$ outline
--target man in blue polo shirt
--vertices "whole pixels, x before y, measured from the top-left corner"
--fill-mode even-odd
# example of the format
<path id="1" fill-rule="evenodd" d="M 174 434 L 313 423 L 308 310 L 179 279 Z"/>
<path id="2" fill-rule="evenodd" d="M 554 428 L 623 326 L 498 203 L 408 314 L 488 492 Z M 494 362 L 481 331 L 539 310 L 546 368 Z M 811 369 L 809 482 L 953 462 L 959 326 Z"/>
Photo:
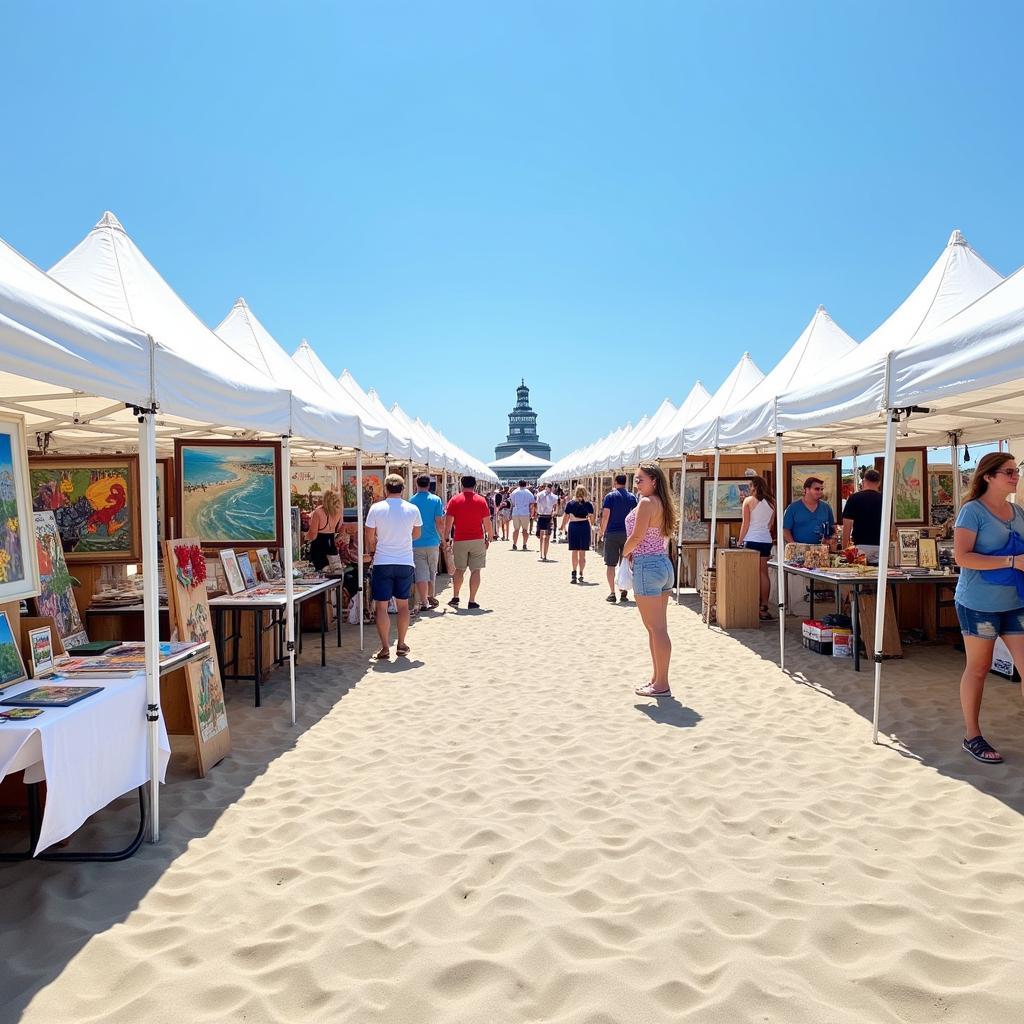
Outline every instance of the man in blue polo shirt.
<path id="1" fill-rule="evenodd" d="M 606 600 L 610 603 L 615 603 L 615 576 L 616 568 L 622 556 L 622 550 L 627 538 L 625 520 L 630 511 L 637 506 L 637 498 L 626 489 L 627 478 L 625 474 L 620 474 L 615 477 L 615 488 L 604 497 L 599 534 L 604 540 L 603 552 L 610 594 Z M 627 592 L 622 590 L 619 601 L 626 602 Z"/>
<path id="2" fill-rule="evenodd" d="M 419 509 L 422 521 L 422 531 L 418 539 L 413 541 L 413 552 L 416 590 L 418 596 L 417 609 L 423 612 L 439 606 L 435 594 L 435 586 L 439 563 L 439 547 L 442 542 L 443 525 L 445 512 L 442 500 L 430 491 L 431 478 L 424 473 L 416 478 L 418 491 L 411 497 L 411 503 Z"/>
<path id="3" fill-rule="evenodd" d="M 816 544 L 830 541 L 835 531 L 835 521 L 831 506 L 822 499 L 824 484 L 820 478 L 810 476 L 804 482 L 802 499 L 794 502 L 786 508 L 783 521 L 785 541 L 807 544 Z"/>

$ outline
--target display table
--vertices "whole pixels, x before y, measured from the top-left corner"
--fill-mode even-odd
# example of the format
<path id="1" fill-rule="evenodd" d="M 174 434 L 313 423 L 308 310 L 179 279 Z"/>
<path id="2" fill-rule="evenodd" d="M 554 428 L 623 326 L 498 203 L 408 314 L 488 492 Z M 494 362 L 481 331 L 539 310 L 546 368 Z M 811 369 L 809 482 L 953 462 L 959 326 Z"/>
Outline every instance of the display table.
<path id="1" fill-rule="evenodd" d="M 285 595 L 276 593 L 249 595 L 243 593 L 236 595 L 224 595 L 210 599 L 209 604 L 213 617 L 214 634 L 222 681 L 253 681 L 255 706 L 261 706 L 262 667 L 262 637 L 267 632 L 274 631 L 274 665 L 283 664 L 285 648 L 286 608 L 287 604 Z M 297 622 L 301 620 L 301 605 L 319 596 L 320 609 L 321 665 L 326 665 L 327 597 L 333 589 L 337 595 L 337 614 L 336 618 L 337 646 L 342 644 L 341 625 L 342 579 L 326 579 L 315 583 L 305 584 L 297 581 L 294 602 Z M 253 613 L 254 649 L 254 673 L 241 673 L 237 672 L 239 641 L 242 635 L 241 620 L 244 613 Z M 225 633 L 225 616 L 232 615 L 232 628 L 230 633 Z M 302 629 L 297 627 L 298 654 L 302 649 Z M 233 645 L 231 658 L 225 659 L 225 649 L 229 642 Z M 265 623 L 262 616 L 267 612 L 271 612 L 269 622 Z"/>
<path id="2" fill-rule="evenodd" d="M 150 779 L 147 751 L 146 680 L 144 672 L 128 677 L 53 680 L 57 685 L 102 686 L 102 691 L 65 708 L 46 708 L 41 716 L 21 721 L 0 720 L 0 779 L 13 772 L 25 769 L 24 781 L 29 785 L 33 840 L 30 855 L 36 855 L 71 835 L 94 813 L 131 790 L 144 786 Z M 65 859 L 115 859 L 132 854 L 141 841 L 144 820 L 134 844 L 117 855 L 45 855 Z M 171 749 L 162 717 L 160 723 L 160 781 L 164 780 Z M 25 681 L 2 691 L 5 699 L 47 683 L 46 678 Z M 41 821 L 34 820 L 33 809 L 38 813 L 38 784 L 45 779 L 48 789 Z M 178 658 L 166 670 L 180 667 L 184 659 Z M 3 855 L 4 860 L 23 859 L 22 855 Z"/>
<path id="3" fill-rule="evenodd" d="M 784 567 L 785 573 L 803 577 L 812 581 L 825 584 L 836 591 L 836 606 L 838 610 L 840 586 L 853 587 L 854 599 L 851 603 L 851 614 L 853 638 L 853 666 L 855 671 L 860 671 L 860 628 L 858 612 L 858 599 L 863 592 L 874 592 L 877 588 L 877 572 L 865 575 L 846 572 L 842 570 L 810 569 L 786 563 Z M 956 575 L 935 571 L 911 574 L 901 572 L 897 569 L 890 569 L 887 578 L 889 584 L 901 584 L 924 583 L 935 587 L 936 617 L 940 608 L 946 604 L 941 598 L 941 588 L 955 586 L 957 579 Z M 814 588 L 812 584 L 810 600 L 810 617 L 814 618 Z M 769 566 L 778 570 L 778 561 L 773 559 L 769 561 Z"/>

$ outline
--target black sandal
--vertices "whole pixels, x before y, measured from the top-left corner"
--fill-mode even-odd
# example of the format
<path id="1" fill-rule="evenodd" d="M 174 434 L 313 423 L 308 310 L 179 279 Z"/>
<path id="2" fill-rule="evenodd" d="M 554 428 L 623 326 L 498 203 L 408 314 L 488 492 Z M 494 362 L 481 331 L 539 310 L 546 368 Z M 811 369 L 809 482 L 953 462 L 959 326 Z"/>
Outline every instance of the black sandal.
<path id="1" fill-rule="evenodd" d="M 980 735 L 979 735 L 971 739 L 964 739 L 962 745 L 963 749 L 979 762 L 986 764 L 1001 764 L 1005 759 Z M 995 757 L 985 757 L 987 753 L 995 754 Z"/>

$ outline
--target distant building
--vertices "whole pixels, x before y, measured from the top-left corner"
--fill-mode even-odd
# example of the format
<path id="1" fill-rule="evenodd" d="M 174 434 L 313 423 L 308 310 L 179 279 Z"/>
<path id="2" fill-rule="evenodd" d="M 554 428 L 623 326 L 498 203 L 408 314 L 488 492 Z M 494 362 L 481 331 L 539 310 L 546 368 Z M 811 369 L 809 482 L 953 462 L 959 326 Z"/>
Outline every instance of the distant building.
<path id="1" fill-rule="evenodd" d="M 552 464 L 550 459 L 551 451 L 550 445 L 541 441 L 537 432 L 537 415 L 529 405 L 529 389 L 523 380 L 517 390 L 517 402 L 513 410 L 508 414 L 509 428 L 506 442 L 495 446 L 495 462 L 488 465 L 504 481 L 514 481 L 520 479 L 534 480 Z"/>

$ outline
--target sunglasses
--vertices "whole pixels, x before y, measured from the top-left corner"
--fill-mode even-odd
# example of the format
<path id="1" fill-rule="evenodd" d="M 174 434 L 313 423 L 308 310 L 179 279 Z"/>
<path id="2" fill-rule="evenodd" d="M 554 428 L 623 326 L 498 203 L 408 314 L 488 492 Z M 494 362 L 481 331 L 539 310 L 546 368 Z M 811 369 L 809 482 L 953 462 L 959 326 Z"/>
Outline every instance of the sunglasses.
<path id="1" fill-rule="evenodd" d="M 1014 468 L 1012 469 L 1002 469 L 995 471 L 993 475 L 1005 475 L 1009 478 L 1019 478 L 1021 474 L 1020 468 Z"/>

